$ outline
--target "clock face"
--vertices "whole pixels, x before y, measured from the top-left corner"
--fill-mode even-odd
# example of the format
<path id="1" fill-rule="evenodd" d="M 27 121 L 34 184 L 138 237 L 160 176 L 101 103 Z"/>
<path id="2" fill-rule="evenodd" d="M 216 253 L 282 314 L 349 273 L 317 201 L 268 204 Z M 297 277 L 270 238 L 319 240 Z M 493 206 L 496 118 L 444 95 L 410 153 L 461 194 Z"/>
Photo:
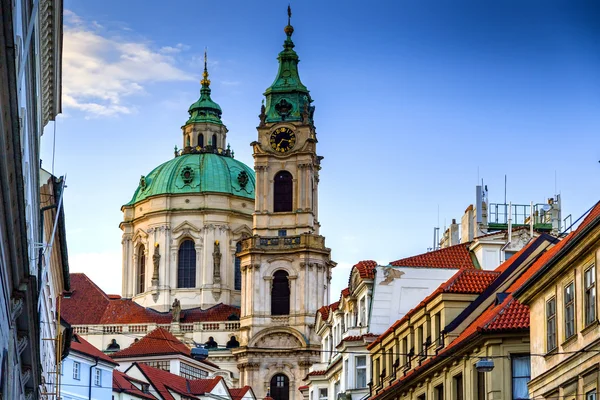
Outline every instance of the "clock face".
<path id="1" fill-rule="evenodd" d="M 296 137 L 294 132 L 290 129 L 286 127 L 281 127 L 272 132 L 270 139 L 270 144 L 273 150 L 278 151 L 276 152 L 284 153 L 290 150 L 294 147 L 296 141 Z"/>

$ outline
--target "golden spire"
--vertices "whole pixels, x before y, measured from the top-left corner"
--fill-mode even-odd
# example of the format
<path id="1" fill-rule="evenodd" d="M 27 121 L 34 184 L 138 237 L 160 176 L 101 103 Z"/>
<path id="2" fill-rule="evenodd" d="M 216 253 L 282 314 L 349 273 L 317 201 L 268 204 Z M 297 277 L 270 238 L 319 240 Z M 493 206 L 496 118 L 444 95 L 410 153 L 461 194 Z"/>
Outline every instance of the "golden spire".
<path id="1" fill-rule="evenodd" d="M 210 84 L 210 80 L 208 79 L 207 62 L 207 51 L 205 47 L 204 58 L 204 68 L 203 75 L 202 73 L 203 78 L 200 83 L 204 88 L 204 86 L 208 87 Z"/>

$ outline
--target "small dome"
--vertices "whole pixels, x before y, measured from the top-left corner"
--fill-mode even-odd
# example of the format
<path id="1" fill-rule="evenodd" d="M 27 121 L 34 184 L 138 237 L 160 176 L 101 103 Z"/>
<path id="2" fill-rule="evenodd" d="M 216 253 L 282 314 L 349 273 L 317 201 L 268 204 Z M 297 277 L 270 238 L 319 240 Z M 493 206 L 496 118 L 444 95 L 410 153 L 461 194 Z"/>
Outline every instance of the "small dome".
<path id="1" fill-rule="evenodd" d="M 201 153 L 197 154 L 184 154 L 162 164 L 156 168 L 147 175 L 142 177 L 132 199 L 127 205 L 131 205 L 153 196 L 175 194 L 222 193 L 246 198 L 253 201 L 255 197 L 255 176 L 253 170 L 241 162 L 227 156 L 209 153 Z"/>

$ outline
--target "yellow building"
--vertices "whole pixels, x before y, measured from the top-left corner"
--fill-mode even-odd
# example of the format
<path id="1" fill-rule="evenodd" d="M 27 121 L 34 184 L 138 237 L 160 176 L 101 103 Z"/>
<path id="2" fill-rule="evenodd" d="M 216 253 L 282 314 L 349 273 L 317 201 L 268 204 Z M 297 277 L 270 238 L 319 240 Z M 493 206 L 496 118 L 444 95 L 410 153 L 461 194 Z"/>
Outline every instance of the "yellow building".
<path id="1" fill-rule="evenodd" d="M 373 379 L 370 398 L 374 400 L 407 399 L 423 400 L 428 399 L 526 399 L 530 368 L 529 341 L 529 310 L 510 294 L 524 283 L 539 266 L 543 256 L 558 240 L 544 233 L 492 272 L 475 269 L 462 269 L 395 324 L 368 347 L 373 361 Z M 481 364 L 482 359 L 488 364 L 493 363 L 493 372 L 484 372 L 485 366 Z"/>
<path id="2" fill-rule="evenodd" d="M 529 306 L 531 313 L 531 326 L 530 335 L 532 359 L 529 393 L 531 399 L 575 399 L 596 400 L 600 382 L 600 333 L 598 319 L 598 302 L 596 284 L 598 277 L 598 263 L 600 256 L 600 203 L 597 203 L 575 232 L 571 233 L 555 247 L 552 255 L 527 283 L 514 293 L 519 301 Z"/>

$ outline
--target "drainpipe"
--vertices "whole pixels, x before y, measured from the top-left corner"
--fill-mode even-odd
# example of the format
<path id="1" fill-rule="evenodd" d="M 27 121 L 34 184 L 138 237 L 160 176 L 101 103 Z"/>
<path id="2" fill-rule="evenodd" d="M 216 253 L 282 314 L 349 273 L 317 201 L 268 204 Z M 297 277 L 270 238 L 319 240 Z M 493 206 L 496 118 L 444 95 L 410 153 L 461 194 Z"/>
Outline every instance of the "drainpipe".
<path id="1" fill-rule="evenodd" d="M 89 386 L 88 399 L 91 400 L 92 400 L 92 369 L 98 365 L 99 358 L 96 355 L 95 360 L 95 364 L 90 366 L 89 373 Z"/>

